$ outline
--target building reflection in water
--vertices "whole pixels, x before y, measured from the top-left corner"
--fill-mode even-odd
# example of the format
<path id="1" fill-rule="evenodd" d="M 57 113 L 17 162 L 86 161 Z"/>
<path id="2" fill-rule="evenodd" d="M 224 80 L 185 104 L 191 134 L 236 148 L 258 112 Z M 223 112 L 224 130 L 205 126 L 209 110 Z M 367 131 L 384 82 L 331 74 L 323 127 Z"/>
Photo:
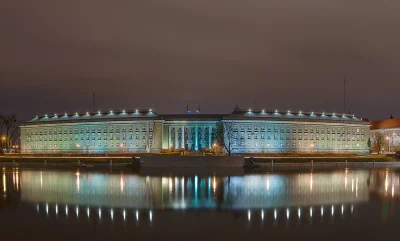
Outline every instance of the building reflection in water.
<path id="1" fill-rule="evenodd" d="M 143 220 L 152 223 L 155 210 L 182 210 L 209 209 L 243 213 L 248 221 L 255 219 L 263 220 L 300 220 L 318 217 L 353 214 L 356 203 L 367 202 L 372 197 L 376 196 L 382 199 L 398 199 L 400 193 L 399 186 L 399 175 L 392 170 L 386 169 L 374 170 L 344 170 L 329 172 L 319 172 L 288 174 L 273 174 L 220 177 L 215 176 L 203 177 L 197 175 L 191 176 L 169 176 L 165 177 L 149 176 L 144 177 L 139 175 L 83 172 L 20 170 L 16 168 L 8 169 L 2 168 L 2 187 L 3 197 L 7 197 L 10 192 L 18 192 L 22 202 L 35 204 L 38 213 L 68 216 L 71 209 L 76 212 L 73 216 L 79 217 L 81 213 L 89 219 L 94 218 L 102 219 L 106 216 L 112 220 L 118 218 L 124 220 Z"/>

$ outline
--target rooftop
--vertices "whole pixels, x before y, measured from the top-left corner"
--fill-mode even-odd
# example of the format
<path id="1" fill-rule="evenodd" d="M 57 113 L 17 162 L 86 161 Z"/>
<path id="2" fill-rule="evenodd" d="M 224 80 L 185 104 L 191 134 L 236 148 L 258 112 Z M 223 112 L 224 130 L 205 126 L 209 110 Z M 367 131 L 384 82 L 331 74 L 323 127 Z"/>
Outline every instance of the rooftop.
<path id="1" fill-rule="evenodd" d="M 372 121 L 370 122 L 371 126 L 371 130 L 378 129 L 387 129 L 396 128 L 400 128 L 400 118 L 393 118 L 395 119 L 380 120 L 376 121 Z"/>
<path id="2" fill-rule="evenodd" d="M 151 109 L 120 110 L 116 111 L 111 110 L 107 112 L 97 111 L 99 112 L 81 112 L 58 114 L 48 114 L 38 115 L 33 119 L 22 124 L 23 125 L 40 124 L 49 123 L 47 124 L 60 123 L 67 123 L 81 121 L 89 121 L 91 122 L 112 120 L 116 121 L 137 120 L 155 120 L 178 121 L 193 121 L 200 120 L 204 121 L 208 120 L 212 121 L 225 120 L 259 120 L 292 121 L 315 122 L 315 121 L 322 122 L 352 123 L 363 124 L 367 124 L 369 123 L 357 117 L 353 114 L 332 113 L 322 112 L 305 112 L 301 111 L 295 112 L 289 110 L 285 111 L 260 109 L 243 109 L 235 108 L 233 112 L 229 114 L 172 114 L 158 115 Z"/>

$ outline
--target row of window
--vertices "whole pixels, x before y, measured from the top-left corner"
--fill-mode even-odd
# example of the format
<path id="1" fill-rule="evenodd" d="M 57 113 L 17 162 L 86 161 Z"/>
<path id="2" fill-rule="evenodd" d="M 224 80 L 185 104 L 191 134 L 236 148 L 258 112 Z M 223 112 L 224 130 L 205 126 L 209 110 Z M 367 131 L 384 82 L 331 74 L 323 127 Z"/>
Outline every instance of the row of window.
<path id="1" fill-rule="evenodd" d="M 75 133 L 80 129 L 80 132 L 83 132 L 85 129 L 87 133 L 88 132 L 92 131 L 93 132 L 97 131 L 100 132 L 102 131 L 107 132 L 108 129 L 110 132 L 114 132 L 114 127 L 115 126 L 111 125 L 109 126 L 85 126 L 87 127 L 81 126 L 80 128 L 76 127 L 67 127 L 61 128 L 63 127 L 45 128 L 38 128 L 25 130 L 27 135 L 32 134 L 42 133 L 47 134 L 47 133 L 52 134 L 57 134 L 57 129 L 59 133 L 66 132 L 72 133 L 74 129 Z M 127 131 L 125 130 L 133 131 L 134 128 L 138 132 L 140 129 L 140 125 L 133 125 L 135 126 L 129 125 L 128 127 L 125 125 L 121 126 L 117 125 L 115 127 L 115 131 L 118 132 L 122 129 L 122 131 Z M 147 129 L 147 125 L 143 124 L 141 129 L 142 131 L 146 131 Z M 153 131 L 153 124 L 149 124 L 149 131 Z"/>
<path id="2" fill-rule="evenodd" d="M 286 133 L 286 137 L 283 133 L 279 134 L 275 133 L 274 134 L 268 133 L 266 139 L 271 140 L 273 136 L 274 141 L 275 140 L 303 140 L 303 136 L 305 141 L 306 140 L 314 140 L 314 133 L 310 133 L 310 136 L 308 133 L 304 133 L 304 135 L 301 133 L 295 134 L 297 133 L 289 134 L 291 133 Z M 346 135 L 338 134 L 328 134 L 324 134 L 318 135 L 320 134 L 315 134 L 315 140 L 336 140 L 341 141 L 339 140 L 345 141 L 346 139 Z M 364 134 L 358 135 L 352 135 L 348 134 L 347 137 L 347 141 L 361 141 L 359 140 L 364 141 Z M 258 139 L 258 133 L 247 133 L 247 139 Z M 240 133 L 240 139 L 244 139 L 245 137 L 245 133 Z M 260 139 L 265 139 L 265 135 L 264 133 L 260 133 Z M 233 138 L 236 139 L 238 138 L 238 133 L 233 133 Z"/>
<path id="3" fill-rule="evenodd" d="M 346 128 L 344 127 L 329 127 L 310 126 L 304 125 L 306 126 L 298 125 L 300 126 L 292 125 L 278 125 L 280 126 L 274 125 L 275 126 L 268 125 L 266 130 L 270 131 L 272 130 L 276 131 L 280 130 L 282 132 L 286 130 L 286 132 L 290 132 L 291 129 L 293 133 L 294 132 L 302 132 L 304 128 L 305 133 L 309 131 L 314 132 L 314 127 L 315 127 L 315 131 L 319 133 L 320 129 L 323 134 L 326 131 L 328 134 L 330 132 L 335 133 L 346 133 Z M 347 128 L 347 133 L 364 133 L 364 128 Z M 259 130 L 259 126 L 255 125 L 247 125 L 247 130 L 250 131 L 257 131 Z M 240 131 L 245 131 L 245 125 L 241 123 L 240 127 Z M 261 124 L 260 129 L 261 131 L 265 130 L 265 126 Z M 238 131 L 238 125 L 234 125 L 234 131 Z"/>
<path id="4" fill-rule="evenodd" d="M 111 142 L 112 143 L 102 142 L 93 142 L 91 143 L 86 143 L 86 145 L 80 144 L 65 143 L 57 144 L 58 143 L 50 144 L 44 144 L 26 145 L 27 148 L 42 148 L 40 149 L 47 148 L 55 148 L 53 149 L 60 148 L 67 148 L 74 149 L 72 148 L 79 149 L 83 149 L 86 147 L 91 147 L 106 148 L 110 147 L 111 148 L 116 148 L 129 147 L 131 148 L 134 146 L 133 143 L 128 143 L 128 147 L 126 141 L 122 143 L 115 142 L 117 143 Z M 151 140 L 148 142 L 144 141 L 141 143 L 141 147 L 145 149 L 146 146 L 153 147 L 153 144 Z M 140 147 L 140 143 L 136 141 L 135 146 L 136 147 Z"/>
<path id="5" fill-rule="evenodd" d="M 111 133 L 103 133 L 105 134 L 99 133 L 95 134 L 96 133 L 88 134 L 85 135 L 83 134 L 77 135 L 79 134 L 71 135 L 73 134 L 67 135 L 42 135 L 28 136 L 26 139 L 27 142 L 38 141 L 55 141 L 59 140 L 60 141 L 65 140 L 63 141 L 71 140 L 69 141 L 76 140 L 103 140 L 114 140 L 114 136 L 116 140 L 121 140 L 119 139 L 125 140 L 130 139 L 128 140 L 133 140 L 133 135 L 134 134 L 130 133 L 128 135 L 124 133 L 121 135 L 119 133 L 115 134 Z M 153 133 L 149 131 L 148 136 L 149 139 L 153 139 Z M 135 133 L 135 138 L 137 141 L 140 137 L 139 133 Z M 142 139 L 146 139 L 147 134 L 143 133 L 141 137 Z"/>
<path id="6" fill-rule="evenodd" d="M 315 149 L 320 148 L 318 149 L 329 148 L 364 148 L 364 143 L 343 144 L 339 143 L 309 143 L 305 142 L 305 143 L 300 142 L 296 143 L 296 142 L 291 143 L 285 142 L 287 143 L 280 142 L 282 143 L 273 142 L 275 143 L 268 143 L 264 144 L 262 141 L 261 143 L 255 142 L 256 143 L 249 142 L 245 143 L 243 142 L 239 142 L 233 144 L 235 148 L 244 147 L 251 148 L 249 147 L 262 148 L 267 148 L 265 149 L 272 148 L 310 148 Z"/>

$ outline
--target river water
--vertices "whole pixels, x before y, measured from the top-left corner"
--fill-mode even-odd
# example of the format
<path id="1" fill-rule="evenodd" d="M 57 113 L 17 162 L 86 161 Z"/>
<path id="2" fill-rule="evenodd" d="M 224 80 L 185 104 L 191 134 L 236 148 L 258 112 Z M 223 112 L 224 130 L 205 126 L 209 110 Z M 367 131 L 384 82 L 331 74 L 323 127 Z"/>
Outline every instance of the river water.
<path id="1" fill-rule="evenodd" d="M 188 174 L 172 171 L 165 175 L 149 174 L 132 171 L 128 169 L 112 170 L 73 170 L 31 169 L 4 167 L 0 170 L 0 236 L 2 240 L 182 240 L 346 240 L 398 240 L 400 229 L 400 207 L 399 170 L 392 168 L 362 169 L 345 168 L 324 170 L 278 171 L 262 170 L 254 174 L 250 172 L 219 175 L 213 172 L 197 174 L 195 169 Z"/>

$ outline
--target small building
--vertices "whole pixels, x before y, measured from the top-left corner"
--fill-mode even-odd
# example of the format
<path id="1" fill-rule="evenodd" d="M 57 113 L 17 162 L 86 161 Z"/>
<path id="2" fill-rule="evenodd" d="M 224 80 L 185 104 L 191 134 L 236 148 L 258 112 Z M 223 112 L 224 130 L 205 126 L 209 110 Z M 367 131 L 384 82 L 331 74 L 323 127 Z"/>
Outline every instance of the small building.
<path id="1" fill-rule="evenodd" d="M 383 152 L 393 152 L 400 151 L 400 118 L 395 118 L 391 117 L 390 119 L 374 121 L 370 121 L 371 129 L 371 146 L 372 151 L 380 153 Z"/>

